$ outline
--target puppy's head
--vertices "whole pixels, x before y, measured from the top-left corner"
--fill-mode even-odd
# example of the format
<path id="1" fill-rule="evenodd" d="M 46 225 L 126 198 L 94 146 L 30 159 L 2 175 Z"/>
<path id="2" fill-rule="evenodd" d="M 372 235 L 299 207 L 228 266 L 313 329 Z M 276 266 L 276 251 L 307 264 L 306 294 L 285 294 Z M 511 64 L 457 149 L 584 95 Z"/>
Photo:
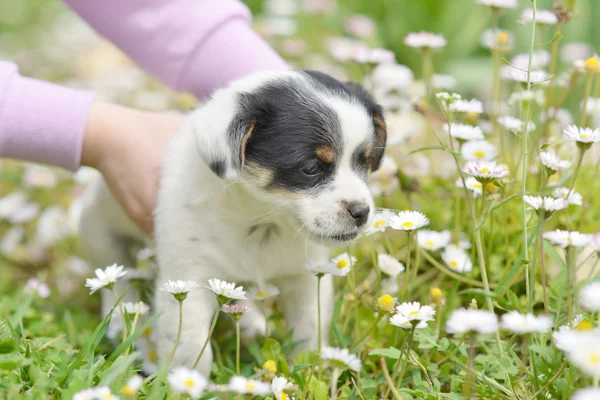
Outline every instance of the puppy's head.
<path id="1" fill-rule="evenodd" d="M 216 175 L 226 180 L 240 179 L 243 184 L 250 187 L 261 196 L 288 210 L 298 225 L 318 241 L 342 242 L 354 239 L 373 214 L 374 204 L 366 183 L 367 172 L 378 169 L 386 142 L 386 129 L 381 109 L 359 85 L 340 82 L 327 75 L 310 70 L 260 73 L 244 78 L 219 91 L 200 109 L 195 117 L 194 129 L 202 157 Z"/>

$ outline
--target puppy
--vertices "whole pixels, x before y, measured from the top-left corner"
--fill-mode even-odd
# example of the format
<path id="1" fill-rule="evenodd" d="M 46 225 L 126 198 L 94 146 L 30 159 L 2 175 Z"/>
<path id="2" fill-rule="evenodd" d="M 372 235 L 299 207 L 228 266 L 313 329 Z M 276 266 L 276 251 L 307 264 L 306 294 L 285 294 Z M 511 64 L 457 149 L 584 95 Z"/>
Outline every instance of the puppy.
<path id="1" fill-rule="evenodd" d="M 189 117 L 168 147 L 161 176 L 155 220 L 155 238 L 158 264 L 157 285 L 167 280 L 195 280 L 203 286 L 211 277 L 233 282 L 273 283 L 280 289 L 280 303 L 288 328 L 305 349 L 317 349 L 316 278 L 305 269 L 308 263 L 328 263 L 330 246 L 341 245 L 356 238 L 373 214 L 374 204 L 366 183 L 367 173 L 379 168 L 386 141 L 386 129 L 381 109 L 359 85 L 340 82 L 318 71 L 291 71 L 263 72 L 244 77 L 217 91 Z M 131 249 L 147 240 L 125 215 L 102 183 L 98 183 L 86 195 L 81 223 L 82 242 L 92 261 L 100 268 L 113 263 L 132 264 Z M 183 331 L 173 364 L 191 367 L 205 340 L 217 304 L 213 293 L 203 288 L 191 292 L 183 304 Z M 171 294 L 156 290 L 154 309 L 165 312 L 156 324 L 155 337 L 159 358 L 164 360 L 171 352 L 178 325 L 178 307 Z M 332 277 L 324 276 L 321 284 L 323 337 L 327 339 L 333 304 Z M 204 374 L 209 375 L 212 356 L 210 345 L 197 368 Z M 105 313 L 113 306 L 110 298 L 104 305 Z M 247 316 L 244 320 L 252 322 L 253 316 Z"/>

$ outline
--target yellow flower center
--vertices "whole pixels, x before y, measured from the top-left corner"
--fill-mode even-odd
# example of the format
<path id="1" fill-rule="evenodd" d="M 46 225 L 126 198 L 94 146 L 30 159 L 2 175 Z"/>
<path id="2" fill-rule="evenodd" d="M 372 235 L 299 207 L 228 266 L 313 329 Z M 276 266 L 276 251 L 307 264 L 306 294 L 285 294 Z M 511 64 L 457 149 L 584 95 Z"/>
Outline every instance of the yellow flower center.
<path id="1" fill-rule="evenodd" d="M 149 327 L 145 329 L 143 335 L 147 337 L 151 336 L 152 332 L 153 332 L 152 327 Z"/>
<path id="2" fill-rule="evenodd" d="M 410 228 L 414 226 L 414 223 L 409 221 L 407 221 L 402 224 L 403 229 L 404 228 Z"/>
<path id="3" fill-rule="evenodd" d="M 283 392 L 282 391 L 280 398 L 281 396 L 281 400 L 287 400 L 288 398 L 287 394 Z"/>
<path id="4" fill-rule="evenodd" d="M 262 367 L 263 369 L 271 373 L 276 373 L 277 371 L 277 366 L 274 360 L 268 360 L 266 361 L 265 361 Z"/>
<path id="5" fill-rule="evenodd" d="M 254 390 L 256 388 L 256 384 L 254 382 L 248 381 L 246 384 L 246 389 L 252 391 L 250 390 Z"/>
<path id="6" fill-rule="evenodd" d="M 265 291 L 258 291 L 257 293 L 257 297 L 263 298 L 261 297 L 265 297 L 269 294 Z"/>
<path id="7" fill-rule="evenodd" d="M 481 159 L 485 157 L 485 153 L 482 151 L 476 151 L 474 154 L 476 158 L 477 158 Z"/>
<path id="8" fill-rule="evenodd" d="M 599 71 L 600 69 L 600 63 L 596 57 L 589 57 L 585 62 L 585 69 L 589 72 L 590 72 L 594 73 Z"/>
<path id="9" fill-rule="evenodd" d="M 432 241 L 425 241 L 424 243 L 427 247 L 431 248 L 434 247 L 434 242 Z"/>
<path id="10" fill-rule="evenodd" d="M 337 266 L 338 269 L 342 269 L 348 266 L 348 261 L 345 259 L 341 259 L 343 260 L 338 261 Z"/>
<path id="11" fill-rule="evenodd" d="M 189 388 L 193 388 L 195 385 L 195 381 L 193 379 L 187 378 L 189 379 L 185 379 L 184 382 L 185 387 Z"/>
<path id="12" fill-rule="evenodd" d="M 387 294 L 384 294 L 377 299 L 377 306 L 379 310 L 384 311 L 389 313 L 393 313 L 394 309 L 395 303 L 391 295 Z"/>
<path id="13" fill-rule="evenodd" d="M 452 268 L 457 268 L 458 266 L 458 265 L 457 261 L 453 260 L 449 263 Z"/>
<path id="14" fill-rule="evenodd" d="M 584 319 L 577 325 L 575 329 L 578 331 L 589 331 L 593 329 L 594 327 L 593 323 L 589 320 L 588 319 Z"/>
<path id="15" fill-rule="evenodd" d="M 508 44 L 510 40 L 510 38 L 507 32 L 503 31 L 500 31 L 496 36 L 496 42 L 499 47 L 506 47 Z"/>
<path id="16" fill-rule="evenodd" d="M 482 184 L 478 182 L 479 183 L 476 183 L 472 186 L 477 189 L 482 189 Z"/>
<path id="17" fill-rule="evenodd" d="M 409 314 L 409 316 L 414 316 L 419 314 L 419 311 L 417 310 L 413 311 L 412 310 Z"/>
<path id="18" fill-rule="evenodd" d="M 380 219 L 376 221 L 375 220 L 374 226 L 375 228 L 379 228 L 383 227 L 385 223 L 385 219 Z"/>
<path id="19" fill-rule="evenodd" d="M 148 360 L 152 362 L 156 362 L 158 358 L 157 355 L 156 351 L 153 350 L 148 353 Z"/>
<path id="20" fill-rule="evenodd" d="M 600 363 L 600 355 L 596 353 L 592 353 L 591 355 L 590 353 L 589 359 L 588 357 L 589 362 L 596 364 Z"/>
<path id="21" fill-rule="evenodd" d="M 443 297 L 443 293 L 441 289 L 436 287 L 437 288 L 433 288 L 430 293 L 433 298 L 439 298 Z"/>
<path id="22" fill-rule="evenodd" d="M 481 169 L 480 172 L 483 173 L 488 173 L 490 172 L 489 168 L 485 167 Z"/>
<path id="23" fill-rule="evenodd" d="M 581 132 L 580 135 L 581 138 L 585 139 L 589 138 L 589 134 L 586 132 Z"/>
<path id="24" fill-rule="evenodd" d="M 136 390 L 134 390 L 131 386 L 127 385 L 126 385 L 122 388 L 121 392 L 126 396 L 132 396 L 136 394 Z"/>

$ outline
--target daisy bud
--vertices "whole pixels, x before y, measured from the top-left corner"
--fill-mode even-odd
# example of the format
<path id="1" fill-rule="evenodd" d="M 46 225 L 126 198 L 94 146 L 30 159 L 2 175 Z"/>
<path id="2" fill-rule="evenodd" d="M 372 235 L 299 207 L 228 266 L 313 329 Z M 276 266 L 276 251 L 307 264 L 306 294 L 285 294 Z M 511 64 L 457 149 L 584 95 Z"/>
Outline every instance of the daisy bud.
<path id="1" fill-rule="evenodd" d="M 507 47 L 510 43 L 510 38 L 509 34 L 505 31 L 499 31 L 497 35 L 496 36 L 496 43 L 498 48 L 502 49 Z"/>
<path id="2" fill-rule="evenodd" d="M 446 300 L 443 292 L 440 288 L 436 287 L 431 289 L 430 294 L 432 298 L 434 303 L 439 306 L 444 305 Z"/>
<path id="3" fill-rule="evenodd" d="M 250 308 L 244 305 L 240 304 L 224 304 L 221 308 L 222 311 L 229 314 L 234 320 L 234 321 L 238 321 L 242 316 L 250 310 Z"/>
<path id="4" fill-rule="evenodd" d="M 478 309 L 477 300 L 473 298 L 470 303 L 469 306 L 469 310 L 476 310 Z"/>
<path id="5" fill-rule="evenodd" d="M 384 313 L 394 313 L 395 311 L 395 302 L 391 295 L 387 294 L 384 294 L 377 299 L 377 310 Z"/>
<path id="6" fill-rule="evenodd" d="M 598 73 L 600 70 L 600 63 L 597 57 L 596 56 L 592 56 L 586 60 L 584 64 L 586 72 L 593 74 Z"/>
<path id="7" fill-rule="evenodd" d="M 264 362 L 262 366 L 262 369 L 270 373 L 275 374 L 277 371 L 277 366 L 275 361 L 273 360 L 268 360 Z"/>

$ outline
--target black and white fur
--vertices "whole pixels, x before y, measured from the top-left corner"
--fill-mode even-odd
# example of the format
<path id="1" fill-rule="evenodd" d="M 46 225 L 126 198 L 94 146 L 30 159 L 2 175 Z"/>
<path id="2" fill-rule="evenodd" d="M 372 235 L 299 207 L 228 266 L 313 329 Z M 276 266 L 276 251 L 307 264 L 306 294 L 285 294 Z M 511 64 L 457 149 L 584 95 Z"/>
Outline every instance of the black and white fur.
<path id="1" fill-rule="evenodd" d="M 210 277 L 238 282 L 272 283 L 280 288 L 279 301 L 289 329 L 293 330 L 295 339 L 302 339 L 304 348 L 316 349 L 316 278 L 305 269 L 308 263 L 326 263 L 329 259 L 329 246 L 354 240 L 373 214 L 374 204 L 366 183 L 367 172 L 379 168 L 387 137 L 381 109 L 358 85 L 341 83 L 327 75 L 312 71 L 268 71 L 245 77 L 214 93 L 210 99 L 193 112 L 168 147 L 162 172 L 155 221 L 155 238 L 158 263 L 158 285 L 167 280 L 196 280 L 203 286 Z M 86 194 L 81 229 L 83 243 L 92 261 L 99 267 L 114 263 L 130 264 L 129 249 L 137 242 L 147 240 L 128 219 L 101 182 Z M 191 366 L 205 339 L 217 305 L 213 293 L 203 288 L 192 292 L 184 302 L 183 334 L 173 364 Z M 159 358 L 164 359 L 172 349 L 177 327 L 178 314 L 177 303 L 170 294 L 157 290 L 154 307 L 165 314 L 158 320 L 155 332 Z M 326 275 L 322 280 L 323 337 L 327 339 L 333 303 L 332 277 Z M 209 346 L 198 368 L 206 376 L 210 371 L 212 356 Z M 256 327 L 264 327 L 264 319 L 257 312 L 240 320 Z M 104 306 L 106 312 L 111 306 L 110 298 Z"/>

